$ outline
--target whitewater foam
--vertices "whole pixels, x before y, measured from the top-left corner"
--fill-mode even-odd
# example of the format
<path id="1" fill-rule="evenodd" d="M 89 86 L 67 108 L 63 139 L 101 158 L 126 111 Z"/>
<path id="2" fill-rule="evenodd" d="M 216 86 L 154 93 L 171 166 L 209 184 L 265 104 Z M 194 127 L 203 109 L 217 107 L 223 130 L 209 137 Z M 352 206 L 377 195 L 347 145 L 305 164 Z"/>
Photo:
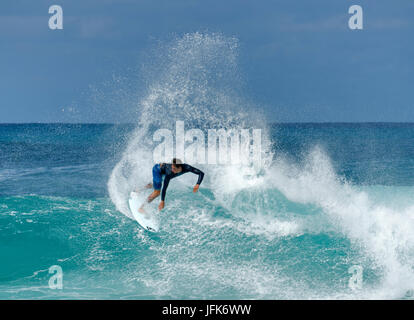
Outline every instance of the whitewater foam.
<path id="1" fill-rule="evenodd" d="M 341 232 L 375 261 L 377 267 L 382 271 L 383 279 L 380 288 L 375 289 L 374 298 L 400 298 L 414 288 L 414 273 L 412 267 L 414 260 L 414 206 L 409 206 L 398 211 L 384 205 L 378 205 L 371 200 L 367 192 L 358 190 L 336 175 L 329 158 L 321 148 L 315 147 L 304 160 L 304 165 L 288 163 L 282 158 L 277 159 L 273 165 L 271 178 L 272 184 L 289 199 L 294 202 L 314 204 L 322 208 L 324 215 L 320 219 L 328 219 L 336 228 L 337 232 Z"/>
<path id="2" fill-rule="evenodd" d="M 245 108 L 246 104 L 235 89 L 240 81 L 237 72 L 237 40 L 218 34 L 207 34 L 196 33 L 185 35 L 181 38 L 176 39 L 163 49 L 156 60 L 161 62 L 156 67 L 157 71 L 148 72 L 151 76 L 151 84 L 148 89 L 148 94 L 138 103 L 141 115 L 137 128 L 132 134 L 121 160 L 112 171 L 108 184 L 109 193 L 118 210 L 131 218 L 126 201 L 129 193 L 133 188 L 151 182 L 151 168 L 153 164 L 153 152 L 154 146 L 152 136 L 155 129 L 167 129 L 173 131 L 176 121 L 181 121 L 198 129 L 204 130 L 213 129 L 247 129 L 257 127 L 263 127 L 263 123 L 255 113 L 246 113 Z M 222 182 L 214 180 L 214 190 L 219 186 L 230 186 L 225 177 L 234 177 L 233 169 L 228 166 L 200 166 L 202 170 L 206 171 L 206 180 L 202 185 L 208 187 L 209 180 L 224 176 Z M 263 128 L 262 150 L 264 162 L 270 157 L 269 141 L 266 137 L 267 129 Z M 243 186 L 243 182 L 237 185 Z"/>

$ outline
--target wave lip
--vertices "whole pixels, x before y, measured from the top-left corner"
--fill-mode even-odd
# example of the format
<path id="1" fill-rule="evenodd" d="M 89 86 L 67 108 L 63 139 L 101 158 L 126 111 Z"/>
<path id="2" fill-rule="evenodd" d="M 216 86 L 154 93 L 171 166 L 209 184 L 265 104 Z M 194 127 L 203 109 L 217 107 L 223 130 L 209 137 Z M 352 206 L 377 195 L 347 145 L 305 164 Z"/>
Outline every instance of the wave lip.
<path id="1" fill-rule="evenodd" d="M 306 165 L 299 167 L 280 159 L 275 162 L 274 168 L 273 185 L 281 191 L 289 200 L 299 203 L 314 204 L 323 210 L 322 219 L 326 219 L 337 231 L 345 236 L 357 247 L 376 263 L 374 267 L 382 273 L 382 280 L 378 287 L 370 293 L 379 298 L 401 298 L 414 289 L 414 273 L 412 267 L 414 263 L 414 204 L 395 211 L 392 205 L 378 204 L 372 200 L 369 191 L 361 191 L 336 175 L 329 158 L 321 148 L 315 148 L 304 161 Z"/>

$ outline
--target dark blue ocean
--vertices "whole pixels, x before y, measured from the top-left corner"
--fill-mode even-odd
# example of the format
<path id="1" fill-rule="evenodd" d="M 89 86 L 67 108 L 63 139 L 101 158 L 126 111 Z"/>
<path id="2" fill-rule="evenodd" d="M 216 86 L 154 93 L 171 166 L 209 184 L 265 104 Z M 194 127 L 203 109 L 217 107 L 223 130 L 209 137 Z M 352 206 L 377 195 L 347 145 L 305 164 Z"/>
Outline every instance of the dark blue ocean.
<path id="1" fill-rule="evenodd" d="M 120 162 L 139 152 L 127 148 L 140 139 L 135 125 L 89 124 L 0 124 L 0 299 L 337 299 L 411 299 L 414 285 L 414 124 L 374 123 L 310 124 L 268 124 L 273 161 L 253 183 L 242 181 L 231 173 L 228 180 L 216 180 L 213 167 L 203 166 L 206 176 L 198 194 L 191 194 L 191 176 L 188 183 L 171 182 L 166 207 L 160 214 L 161 230 L 155 234 L 145 231 L 122 211 L 123 191 L 150 181 L 128 181 L 129 173 L 122 180 L 116 170 Z M 62 269 L 62 289 L 54 289 L 49 286 L 49 268 L 56 265 Z M 142 169 L 149 178 L 152 163 Z"/>

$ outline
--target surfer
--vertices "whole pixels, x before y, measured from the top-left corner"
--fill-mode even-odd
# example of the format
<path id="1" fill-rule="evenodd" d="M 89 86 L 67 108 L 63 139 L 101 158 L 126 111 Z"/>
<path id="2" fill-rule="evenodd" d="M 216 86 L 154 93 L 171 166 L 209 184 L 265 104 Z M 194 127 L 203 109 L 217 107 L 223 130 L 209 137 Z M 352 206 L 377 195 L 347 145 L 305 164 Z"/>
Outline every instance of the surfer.
<path id="1" fill-rule="evenodd" d="M 174 158 L 171 164 L 163 163 L 158 164 L 154 165 L 152 170 L 153 178 L 153 183 L 150 183 L 144 187 L 147 188 L 154 188 L 154 191 L 148 196 L 147 201 L 148 203 L 151 202 L 161 194 L 161 201 L 158 207 L 159 211 L 163 209 L 165 205 L 165 201 L 166 191 L 168 187 L 170 180 L 183 174 L 189 172 L 191 172 L 198 175 L 198 179 L 196 184 L 193 189 L 193 193 L 197 192 L 205 174 L 200 170 L 189 165 L 181 162 L 181 160 Z M 143 213 L 145 212 L 142 205 L 139 211 Z M 164 176 L 164 181 L 162 184 L 162 176 Z"/>

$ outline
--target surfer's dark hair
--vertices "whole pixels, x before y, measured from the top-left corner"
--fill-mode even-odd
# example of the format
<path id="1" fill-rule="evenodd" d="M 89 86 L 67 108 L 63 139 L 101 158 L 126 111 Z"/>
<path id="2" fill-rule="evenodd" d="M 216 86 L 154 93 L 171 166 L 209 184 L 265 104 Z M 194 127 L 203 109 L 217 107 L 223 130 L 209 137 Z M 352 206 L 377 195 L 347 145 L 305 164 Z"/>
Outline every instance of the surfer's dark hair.
<path id="1" fill-rule="evenodd" d="M 182 162 L 180 159 L 174 158 L 173 157 L 172 163 L 175 167 L 180 168 L 181 168 L 183 163 Z"/>

